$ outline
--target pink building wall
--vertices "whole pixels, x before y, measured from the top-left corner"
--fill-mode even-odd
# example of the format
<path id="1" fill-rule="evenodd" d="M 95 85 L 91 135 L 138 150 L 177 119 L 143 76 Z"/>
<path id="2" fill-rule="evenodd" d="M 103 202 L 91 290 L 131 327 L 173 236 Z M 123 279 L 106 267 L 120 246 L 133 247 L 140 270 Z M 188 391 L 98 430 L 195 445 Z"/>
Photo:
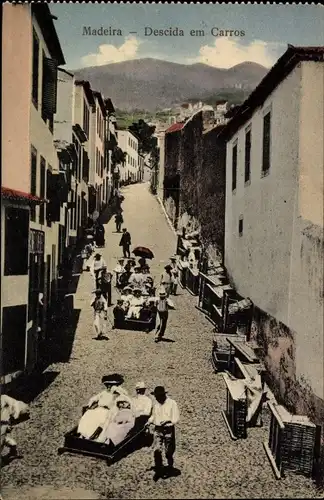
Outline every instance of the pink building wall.
<path id="1" fill-rule="evenodd" d="M 3 7 L 2 32 L 2 186 L 30 193 L 30 117 L 32 68 L 32 19 L 29 5 L 13 5 L 6 3 Z"/>

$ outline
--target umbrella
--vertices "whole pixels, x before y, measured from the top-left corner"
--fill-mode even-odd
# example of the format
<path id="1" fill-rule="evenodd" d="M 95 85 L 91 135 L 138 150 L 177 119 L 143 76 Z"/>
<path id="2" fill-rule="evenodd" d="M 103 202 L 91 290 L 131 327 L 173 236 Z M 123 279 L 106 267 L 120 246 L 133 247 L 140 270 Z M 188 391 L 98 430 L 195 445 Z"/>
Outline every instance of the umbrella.
<path id="1" fill-rule="evenodd" d="M 148 259 L 153 259 L 154 257 L 154 256 L 153 252 L 149 249 L 140 245 L 133 250 L 133 254 L 138 257 L 140 257 Z"/>

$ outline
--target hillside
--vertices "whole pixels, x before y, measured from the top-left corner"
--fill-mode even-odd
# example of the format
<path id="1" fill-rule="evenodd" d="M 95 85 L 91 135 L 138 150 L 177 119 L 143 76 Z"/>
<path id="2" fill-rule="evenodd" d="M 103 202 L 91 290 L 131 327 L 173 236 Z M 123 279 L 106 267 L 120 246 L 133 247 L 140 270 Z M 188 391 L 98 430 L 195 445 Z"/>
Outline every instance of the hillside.
<path id="1" fill-rule="evenodd" d="M 150 111 L 171 107 L 175 104 L 195 97 L 200 99 L 216 94 L 219 89 L 234 89 L 238 87 L 242 90 L 248 91 L 253 89 L 260 81 L 268 70 L 260 65 L 248 62 L 237 65 L 229 69 L 221 69 L 202 64 L 187 65 L 147 58 L 81 69 L 74 71 L 76 78 L 90 81 L 92 87 L 112 99 L 116 107 L 126 110 L 140 109 Z"/>

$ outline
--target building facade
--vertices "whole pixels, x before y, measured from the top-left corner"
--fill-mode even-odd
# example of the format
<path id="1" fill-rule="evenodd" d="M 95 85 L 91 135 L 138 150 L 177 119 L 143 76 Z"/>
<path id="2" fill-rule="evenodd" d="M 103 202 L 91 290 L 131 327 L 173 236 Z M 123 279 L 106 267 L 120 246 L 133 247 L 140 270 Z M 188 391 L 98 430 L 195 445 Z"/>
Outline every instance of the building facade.
<path id="1" fill-rule="evenodd" d="M 11 40 L 11 44 L 3 43 L 2 81 L 3 103 L 3 139 L 2 162 L 3 166 L 2 209 L 2 258 L 1 262 L 2 288 L 1 313 L 3 362 L 1 374 L 4 382 L 10 381 L 16 374 L 32 370 L 38 362 L 46 342 L 47 324 L 56 277 L 58 260 L 57 253 L 58 225 L 48 223 L 47 190 L 47 180 L 49 173 L 59 173 L 60 165 L 53 139 L 53 128 L 57 97 L 57 66 L 65 62 L 48 5 L 16 5 L 6 4 L 3 8 L 3 40 Z M 24 85 L 20 78 L 23 73 Z M 17 85 L 17 91 L 12 87 Z"/>
<path id="2" fill-rule="evenodd" d="M 73 141 L 77 154 L 74 167 L 74 183 L 71 201 L 72 205 L 73 221 L 70 226 L 70 230 L 74 232 L 72 236 L 78 239 L 82 237 L 85 229 L 89 225 L 88 220 L 88 216 L 92 214 L 94 210 L 89 189 L 89 185 L 96 183 L 96 169 L 98 166 L 94 155 L 95 145 L 95 141 L 92 128 L 93 119 L 92 118 L 95 101 L 90 84 L 86 81 L 75 81 L 75 93 L 74 106 Z"/>
<path id="3" fill-rule="evenodd" d="M 118 145 L 126 155 L 126 160 L 124 165 L 121 169 L 120 176 L 120 180 L 125 183 L 137 182 L 138 178 L 139 167 L 138 160 L 138 139 L 131 131 L 127 130 L 118 130 Z"/>
<path id="4" fill-rule="evenodd" d="M 307 414 L 317 421 L 324 416 L 324 389 L 323 290 L 323 227 L 324 75 L 323 48 L 299 48 L 289 47 L 229 123 L 227 131 L 225 264 L 234 286 L 242 296 L 250 297 L 255 306 L 254 321 L 254 335 L 264 351 L 264 357 L 274 388 L 284 401 L 298 413 Z"/>

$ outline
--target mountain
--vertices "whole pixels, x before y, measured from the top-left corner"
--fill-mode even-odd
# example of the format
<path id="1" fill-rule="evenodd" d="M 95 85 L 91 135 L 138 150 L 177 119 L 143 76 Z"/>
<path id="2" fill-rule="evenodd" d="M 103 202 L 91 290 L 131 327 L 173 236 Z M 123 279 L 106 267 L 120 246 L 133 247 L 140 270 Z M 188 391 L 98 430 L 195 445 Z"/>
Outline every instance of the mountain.
<path id="1" fill-rule="evenodd" d="M 110 97 L 116 107 L 125 110 L 144 109 L 148 111 L 170 107 L 177 103 L 184 101 L 193 97 L 202 98 L 208 95 L 215 94 L 219 89 L 223 89 L 239 87 L 246 90 L 252 90 L 260 81 L 267 72 L 266 68 L 258 64 L 250 62 L 245 62 L 228 69 L 215 68 L 204 64 L 197 64 L 187 65 L 149 58 L 145 58 L 100 66 L 84 68 L 73 71 L 77 79 L 88 80 L 91 84 L 92 88 L 102 92 L 105 97 Z"/>

